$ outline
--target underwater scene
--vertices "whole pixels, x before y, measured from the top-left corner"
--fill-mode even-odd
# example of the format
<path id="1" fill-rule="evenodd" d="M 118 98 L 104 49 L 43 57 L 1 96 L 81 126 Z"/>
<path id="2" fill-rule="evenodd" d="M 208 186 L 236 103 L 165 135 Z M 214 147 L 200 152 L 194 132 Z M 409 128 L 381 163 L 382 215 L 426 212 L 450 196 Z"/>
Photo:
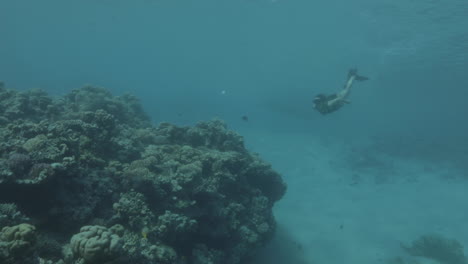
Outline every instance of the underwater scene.
<path id="1" fill-rule="evenodd" d="M 133 0 L 0 0 L 0 264 L 455 264 L 468 264 L 468 1 L 462 0 Z"/>

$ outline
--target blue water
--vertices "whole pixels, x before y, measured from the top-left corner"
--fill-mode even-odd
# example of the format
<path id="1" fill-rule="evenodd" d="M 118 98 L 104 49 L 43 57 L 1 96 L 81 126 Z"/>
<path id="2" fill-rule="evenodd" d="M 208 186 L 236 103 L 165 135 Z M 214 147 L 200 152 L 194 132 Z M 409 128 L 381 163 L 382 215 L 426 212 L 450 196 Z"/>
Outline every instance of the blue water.
<path id="1" fill-rule="evenodd" d="M 340 247 L 314 236 L 331 217 L 306 227 L 293 222 L 302 216 L 282 217 L 289 213 L 306 214 L 299 211 L 288 212 L 289 205 L 305 206 L 314 204 L 309 195 L 319 182 L 329 190 L 317 199 L 344 198 L 335 201 L 342 212 L 348 212 L 347 195 L 353 195 L 337 183 L 351 171 L 340 165 L 352 147 L 361 156 L 370 140 L 374 150 L 385 154 L 385 162 L 393 163 L 397 176 L 422 173 L 467 178 L 468 165 L 468 106 L 468 2 L 464 0 L 431 1 L 373 0 L 136 0 L 41 0 L 0 0 L 0 78 L 9 88 L 28 89 L 38 87 L 58 96 L 86 84 L 106 87 L 115 94 L 132 93 L 139 97 L 155 123 L 167 121 L 185 126 L 216 117 L 224 119 L 230 127 L 244 135 L 249 148 L 259 153 L 283 174 L 289 185 L 288 194 L 276 210 L 283 235 L 304 244 L 302 253 L 284 253 L 288 257 L 304 254 L 304 263 L 316 261 L 337 263 L 349 260 L 368 261 L 367 256 L 345 258 L 351 248 L 342 243 Z M 358 67 L 361 74 L 371 77 L 369 81 L 356 84 L 350 97 L 351 104 L 328 116 L 322 116 L 312 110 L 312 99 L 316 93 L 334 93 L 343 86 L 349 67 Z M 407 197 L 424 187 L 429 196 L 444 185 L 446 194 L 467 184 L 463 181 L 445 185 L 419 180 L 421 185 L 413 186 L 399 182 L 393 184 L 409 189 L 402 197 Z M 436 200 L 442 203 L 431 203 L 435 211 L 450 204 L 461 205 L 468 197 L 461 195 Z M 374 239 L 362 240 L 371 243 L 382 240 L 389 241 L 388 248 L 396 247 L 398 237 L 386 240 L 386 236 L 367 229 Z M 372 196 L 377 185 L 370 184 L 356 193 L 369 194 L 365 200 L 382 201 Z M 337 175 L 330 183 L 324 177 L 310 178 L 316 171 Z M 457 219 L 467 219 L 466 215 L 461 214 L 446 221 L 456 227 Z M 310 239 L 301 238 L 292 226 L 308 228 L 302 233 Z M 303 251 L 321 252 L 315 260 Z M 435 166 L 431 171 L 406 168 Z M 363 208 L 371 208 L 380 204 L 358 203 Z M 301 217 L 308 219 L 322 213 L 317 211 Z M 393 185 L 383 192 L 390 196 L 395 190 Z M 243 115 L 250 117 L 248 122 L 241 121 Z M 445 230 L 449 235 L 458 233 L 453 230 Z M 407 199 L 396 199 L 403 205 Z M 318 205 L 314 210 L 327 209 Z"/>

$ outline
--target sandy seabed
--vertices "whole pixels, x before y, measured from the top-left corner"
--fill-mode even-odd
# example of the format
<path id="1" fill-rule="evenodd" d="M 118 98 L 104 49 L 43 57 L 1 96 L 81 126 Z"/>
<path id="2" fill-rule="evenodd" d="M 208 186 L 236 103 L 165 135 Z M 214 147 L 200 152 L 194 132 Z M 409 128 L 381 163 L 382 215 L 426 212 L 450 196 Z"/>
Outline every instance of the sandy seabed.
<path id="1" fill-rule="evenodd" d="M 287 195 L 276 205 L 275 210 L 278 226 L 276 237 L 259 255 L 253 263 L 282 263 L 297 264 L 320 263 L 334 264 L 353 263 L 388 263 L 392 259 L 401 257 L 411 262 L 415 261 L 401 247 L 402 243 L 406 245 L 426 234 L 439 234 L 450 239 L 455 239 L 463 245 L 468 245 L 468 229 L 466 225 L 468 218 L 468 178 L 466 172 L 443 162 L 437 163 L 415 158 L 408 158 L 385 156 L 386 162 L 359 162 L 369 154 L 352 151 L 356 147 L 347 143 L 318 139 L 306 134 L 287 134 L 243 133 L 250 148 L 259 153 L 281 173 L 288 185 Z"/>

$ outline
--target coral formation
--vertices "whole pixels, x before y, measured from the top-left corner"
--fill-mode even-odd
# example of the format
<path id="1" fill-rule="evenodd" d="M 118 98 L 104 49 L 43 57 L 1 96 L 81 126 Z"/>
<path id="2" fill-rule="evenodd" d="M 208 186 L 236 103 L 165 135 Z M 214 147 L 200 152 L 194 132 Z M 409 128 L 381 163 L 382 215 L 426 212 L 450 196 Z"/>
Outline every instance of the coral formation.
<path id="1" fill-rule="evenodd" d="M 467 264 L 468 260 L 464 254 L 463 247 L 457 240 L 448 239 L 440 235 L 434 234 L 422 235 L 419 239 L 412 242 L 412 246 L 401 245 L 410 255 L 414 256 L 418 256 L 427 258 L 432 259 L 444 264 Z"/>
<path id="2" fill-rule="evenodd" d="M 27 223 L 34 223 L 41 240 L 34 244 L 31 235 L 21 240 L 28 253 L 21 256 L 12 253 L 7 234 L 2 236 L 0 243 L 0 259 L 6 263 L 87 264 L 110 262 L 115 264 L 124 263 L 214 263 L 237 264 L 248 258 L 273 235 L 276 228 L 271 206 L 285 194 L 286 187 L 279 174 L 257 156 L 246 151 L 241 135 L 229 130 L 221 120 L 201 122 L 192 127 L 180 127 L 165 122 L 154 128 L 134 96 L 113 96 L 105 89 L 88 86 L 71 92 L 64 97 L 54 98 L 39 90 L 20 92 L 2 87 L 0 91 L 0 221 L 0 228 L 11 226 L 5 232 L 20 224 L 15 230 L 29 230 L 29 234 L 35 234 Z"/>
<path id="3" fill-rule="evenodd" d="M 102 226 L 85 226 L 80 229 L 80 233 L 73 235 L 70 242 L 73 255 L 76 259 L 83 259 L 85 263 L 102 263 L 117 258 L 120 251 L 122 242 L 119 236 L 115 234 L 110 230 Z"/>

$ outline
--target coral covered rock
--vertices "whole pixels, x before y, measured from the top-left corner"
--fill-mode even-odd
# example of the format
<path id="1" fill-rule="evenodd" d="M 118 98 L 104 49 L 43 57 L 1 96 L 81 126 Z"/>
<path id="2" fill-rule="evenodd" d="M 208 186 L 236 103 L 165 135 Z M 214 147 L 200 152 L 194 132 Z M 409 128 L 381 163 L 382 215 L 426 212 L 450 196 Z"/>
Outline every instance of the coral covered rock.
<path id="1" fill-rule="evenodd" d="M 31 249 L 36 263 L 103 263 L 110 260 L 113 264 L 134 263 L 145 264 L 156 263 L 189 263 L 238 264 L 249 257 L 272 237 L 276 226 L 272 211 L 273 204 L 285 194 L 286 187 L 279 174 L 267 163 L 245 150 L 243 138 L 220 120 L 199 123 L 191 127 L 180 127 L 165 122 L 154 128 L 134 96 L 114 96 L 105 89 L 88 86 L 74 91 L 61 98 L 53 98 L 40 91 L 21 92 L 0 88 L 0 201 L 0 223 L 15 225 L 25 221 L 9 204 L 14 204 L 34 222 L 41 235 L 41 242 Z M 10 252 L 2 241 L 0 252 Z M 71 231 L 81 229 L 80 233 L 74 235 Z"/>

